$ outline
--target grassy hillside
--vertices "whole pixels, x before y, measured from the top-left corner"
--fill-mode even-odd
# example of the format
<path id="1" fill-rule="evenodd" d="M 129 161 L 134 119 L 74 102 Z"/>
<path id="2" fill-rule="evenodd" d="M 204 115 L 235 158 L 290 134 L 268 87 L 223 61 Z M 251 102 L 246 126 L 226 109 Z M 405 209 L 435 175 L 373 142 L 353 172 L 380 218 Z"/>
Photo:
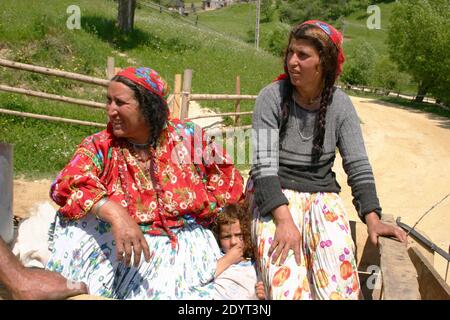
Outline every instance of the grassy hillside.
<path id="1" fill-rule="evenodd" d="M 381 23 L 381 29 L 369 29 L 367 26 L 367 18 L 373 14 L 367 13 L 366 9 L 357 11 L 350 15 L 343 18 L 341 22 L 334 25 L 342 25 L 341 30 L 344 34 L 344 50 L 347 57 L 347 62 L 351 59 L 355 46 L 362 41 L 368 42 L 371 47 L 376 51 L 376 59 L 381 59 L 388 56 L 388 47 L 386 43 L 390 17 L 392 9 L 395 3 L 379 3 Z M 199 23 L 228 34 L 241 40 L 253 43 L 254 37 L 248 34 L 250 30 L 255 31 L 255 25 L 256 7 L 254 3 L 244 4 L 242 4 L 214 11 L 203 12 L 199 13 Z M 268 22 L 262 22 L 260 26 L 260 47 L 269 51 L 269 43 L 272 32 L 276 29 L 280 30 L 276 35 L 281 38 L 285 32 L 287 40 L 288 25 L 278 22 L 278 12 L 275 11 L 272 21 Z M 405 82 L 401 87 L 401 92 L 412 94 L 416 93 L 417 84 Z M 285 45 L 281 39 L 281 48 Z M 406 74 L 405 79 L 410 79 Z"/>
<path id="2" fill-rule="evenodd" d="M 175 17 L 142 7 L 136 11 L 135 30 L 131 35 L 123 36 L 116 29 L 117 4 L 110 0 L 79 0 L 77 4 L 81 10 L 81 30 L 69 30 L 66 26 L 67 8 L 74 1 L 64 0 L 34 1 L 17 0 L 2 0 L 2 10 L 0 14 L 0 57 L 21 62 L 67 70 L 104 78 L 107 56 L 114 56 L 118 67 L 146 65 L 156 69 L 173 86 L 173 76 L 187 68 L 193 69 L 193 93 L 233 93 L 235 85 L 235 75 L 241 75 L 242 94 L 255 94 L 281 71 L 279 59 L 262 51 L 257 51 L 250 45 L 186 23 Z M 0 114 L 0 141 L 15 144 L 15 174 L 30 177 L 52 176 L 65 164 L 82 138 L 98 130 L 94 128 L 21 118 Z M 0 83 L 103 102 L 106 91 L 102 88 L 6 68 L 0 68 Z M 104 111 L 0 92 L 0 108 L 99 122 L 105 119 Z M 234 109 L 234 102 L 215 102 L 206 105 L 226 111 Z M 251 110 L 252 102 L 242 104 L 242 110 Z M 242 122 L 249 123 L 248 117 Z"/>
<path id="3" fill-rule="evenodd" d="M 254 29 L 256 17 L 255 12 L 255 4 L 251 3 L 250 4 L 242 3 L 243 4 L 238 4 L 212 11 L 198 11 L 198 22 L 208 27 L 221 32 L 245 41 L 249 38 L 247 33 L 249 29 Z M 189 18 L 194 19 L 193 14 Z"/>
<path id="4" fill-rule="evenodd" d="M 358 11 L 344 18 L 345 23 L 344 32 L 345 43 L 344 43 L 348 50 L 351 50 L 351 44 L 352 40 L 367 40 L 379 54 L 387 54 L 388 48 L 386 43 L 387 37 L 387 32 L 393 3 L 382 3 L 377 5 L 380 7 L 381 29 L 371 29 L 367 28 L 367 20 L 370 14 L 365 11 Z"/>
<path id="5" fill-rule="evenodd" d="M 248 31 L 255 29 L 256 11 L 256 7 L 254 3 L 240 4 L 214 11 L 199 12 L 199 23 L 204 24 L 210 27 L 245 41 L 249 40 Z M 371 30 L 367 28 L 366 23 L 369 14 L 364 10 L 358 11 L 344 18 L 345 24 L 344 32 L 346 42 L 349 43 L 353 40 L 359 40 L 363 39 L 369 42 L 374 48 L 378 52 L 382 54 L 388 51 L 385 43 L 387 36 L 387 30 L 392 7 L 394 3 L 383 3 L 378 5 L 381 11 L 381 30 Z M 261 37 L 263 38 L 277 25 L 278 15 L 276 11 L 271 22 L 262 22 L 260 27 L 261 29 Z M 350 45 L 349 50 L 352 50 Z"/>
<path id="6" fill-rule="evenodd" d="M 256 24 L 256 7 L 255 3 L 242 3 L 212 11 L 202 11 L 198 13 L 199 18 L 198 22 L 203 25 L 237 38 L 249 43 L 254 44 L 254 35 Z M 289 25 L 279 22 L 277 10 L 275 11 L 271 21 L 264 21 L 263 17 L 261 17 L 260 30 L 260 48 L 266 48 L 269 34 L 276 28 L 281 25 L 287 30 L 289 30 Z M 191 19 L 195 19 L 193 16 Z"/>

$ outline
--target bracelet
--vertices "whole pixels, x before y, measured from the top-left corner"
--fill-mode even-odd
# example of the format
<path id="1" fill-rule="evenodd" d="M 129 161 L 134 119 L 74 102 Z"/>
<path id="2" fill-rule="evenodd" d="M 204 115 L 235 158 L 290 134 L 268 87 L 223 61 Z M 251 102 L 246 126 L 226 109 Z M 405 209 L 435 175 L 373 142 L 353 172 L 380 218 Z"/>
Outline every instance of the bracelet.
<path id="1" fill-rule="evenodd" d="M 104 197 L 100 199 L 96 204 L 96 208 L 95 213 L 94 213 L 97 218 L 99 218 L 98 214 L 99 214 L 100 209 L 107 201 L 108 203 L 108 198 L 106 197 Z"/>

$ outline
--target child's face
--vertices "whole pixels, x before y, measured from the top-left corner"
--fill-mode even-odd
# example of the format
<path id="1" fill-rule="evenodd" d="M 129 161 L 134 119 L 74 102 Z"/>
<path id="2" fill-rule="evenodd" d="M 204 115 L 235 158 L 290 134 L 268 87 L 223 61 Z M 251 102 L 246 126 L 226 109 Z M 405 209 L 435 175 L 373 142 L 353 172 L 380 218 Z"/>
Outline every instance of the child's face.
<path id="1" fill-rule="evenodd" d="M 220 244 L 222 249 L 225 254 L 233 247 L 238 244 L 243 244 L 243 235 L 241 231 L 240 222 L 236 221 L 231 224 L 225 224 L 220 226 L 220 232 L 219 236 Z"/>

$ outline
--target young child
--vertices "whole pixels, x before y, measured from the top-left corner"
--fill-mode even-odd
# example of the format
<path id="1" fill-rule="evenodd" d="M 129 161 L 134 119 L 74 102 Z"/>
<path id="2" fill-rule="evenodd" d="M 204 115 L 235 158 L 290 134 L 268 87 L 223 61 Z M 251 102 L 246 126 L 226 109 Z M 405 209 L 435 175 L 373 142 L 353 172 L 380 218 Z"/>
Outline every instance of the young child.
<path id="1" fill-rule="evenodd" d="M 251 242 L 250 229 L 251 222 L 248 213 L 241 207 L 237 205 L 229 205 L 219 214 L 212 228 L 212 230 L 217 239 L 223 255 L 218 261 L 215 276 L 215 300 L 245 300 L 264 299 L 265 297 L 262 282 L 258 282 L 254 262 L 254 249 Z"/>

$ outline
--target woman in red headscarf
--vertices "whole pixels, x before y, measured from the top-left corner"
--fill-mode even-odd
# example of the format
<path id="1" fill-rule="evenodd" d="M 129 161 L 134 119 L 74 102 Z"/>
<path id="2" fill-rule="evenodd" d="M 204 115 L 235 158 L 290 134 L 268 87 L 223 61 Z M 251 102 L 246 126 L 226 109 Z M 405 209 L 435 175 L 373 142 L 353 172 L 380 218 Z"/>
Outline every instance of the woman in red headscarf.
<path id="1" fill-rule="evenodd" d="M 57 215 L 51 243 L 52 256 L 47 265 L 48 270 L 57 271 L 70 280 L 85 283 L 91 294 L 120 299 L 211 299 L 214 291 L 213 280 L 220 251 L 212 233 L 206 228 L 224 206 L 238 202 L 242 195 L 243 180 L 227 155 L 213 143 L 208 141 L 202 129 L 193 123 L 170 119 L 166 98 L 169 89 L 163 79 L 151 68 L 129 68 L 118 73 L 108 85 L 106 110 L 109 120 L 107 129 L 86 138 L 79 146 L 70 162 L 57 177 L 51 187 L 50 196 L 60 207 Z"/>
<path id="2" fill-rule="evenodd" d="M 401 229 L 380 222 L 381 209 L 376 192 L 373 173 L 366 153 L 358 117 L 350 99 L 344 92 L 335 87 L 335 81 L 342 71 L 344 56 L 342 48 L 342 35 L 329 24 L 314 20 L 295 25 L 290 34 L 284 61 L 285 73 L 261 91 L 256 101 L 253 117 L 254 151 L 252 171 L 247 187 L 247 200 L 251 205 L 254 219 L 253 236 L 257 248 L 259 271 L 270 299 L 358 299 L 360 292 L 354 249 L 347 215 L 339 195 L 340 187 L 332 170 L 337 149 L 343 160 L 343 164 L 354 199 L 354 205 L 362 221 L 366 223 L 371 241 L 376 244 L 379 236 L 395 236 L 402 241 L 407 237 Z"/>

